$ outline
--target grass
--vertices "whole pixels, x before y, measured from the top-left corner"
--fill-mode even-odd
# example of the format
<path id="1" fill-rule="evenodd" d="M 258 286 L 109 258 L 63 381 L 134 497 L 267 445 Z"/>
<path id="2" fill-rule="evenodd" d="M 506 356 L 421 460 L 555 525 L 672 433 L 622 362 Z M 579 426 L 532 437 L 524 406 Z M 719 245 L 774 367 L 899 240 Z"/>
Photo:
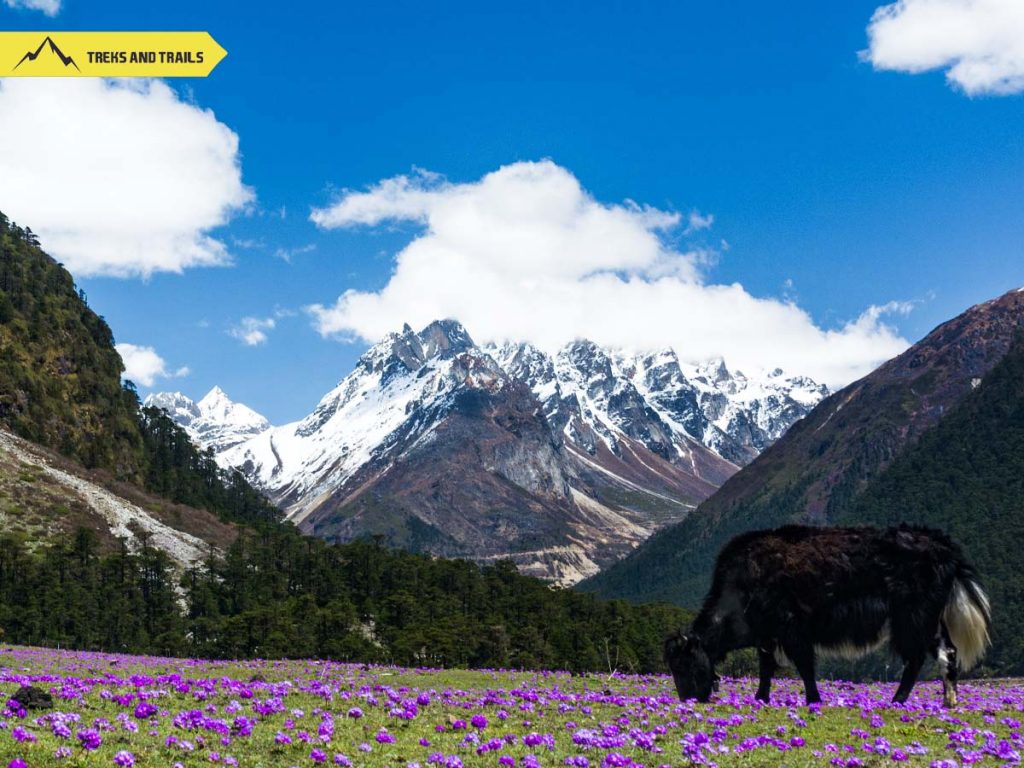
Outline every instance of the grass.
<path id="1" fill-rule="evenodd" d="M 0 765 L 112 766 L 130 761 L 136 766 L 314 766 L 322 763 L 378 768 L 416 766 L 659 766 L 664 765 L 775 766 L 1012 765 L 1020 761 L 1024 687 L 1017 681 L 988 681 L 961 685 L 961 707 L 943 710 L 936 681 L 921 683 L 907 706 L 889 706 L 893 685 L 822 684 L 825 706 L 813 711 L 802 705 L 802 687 L 790 680 L 778 681 L 770 707 L 754 702 L 752 681 L 727 679 L 713 704 L 680 703 L 665 676 L 573 675 L 560 672 L 419 670 L 313 661 L 214 662 L 0 647 L 0 691 L 9 697 L 23 682 L 39 686 L 55 694 L 55 710 L 4 713 L 0 741 Z M 87 749 L 94 730 L 102 743 Z"/>

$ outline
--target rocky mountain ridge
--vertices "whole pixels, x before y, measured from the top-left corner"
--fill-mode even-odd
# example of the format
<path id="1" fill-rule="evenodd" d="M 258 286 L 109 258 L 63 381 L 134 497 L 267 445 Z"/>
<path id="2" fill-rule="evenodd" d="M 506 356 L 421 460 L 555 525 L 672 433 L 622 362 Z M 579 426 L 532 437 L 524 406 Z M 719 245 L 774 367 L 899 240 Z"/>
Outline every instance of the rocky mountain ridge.
<path id="1" fill-rule="evenodd" d="M 477 345 L 459 322 L 435 321 L 417 334 L 407 325 L 364 352 L 355 367 L 303 420 L 274 428 L 244 406 L 228 405 L 218 389 L 197 405 L 178 393 L 151 396 L 146 403 L 163 407 L 202 445 L 213 447 L 222 465 L 236 467 L 267 493 L 303 531 L 336 541 L 378 534 L 397 546 L 484 561 L 510 556 L 523 571 L 569 585 L 625 555 L 658 528 L 681 519 L 827 393 L 823 386 L 778 372 L 750 379 L 717 360 L 700 366 L 682 364 L 671 349 L 646 355 L 611 351 L 583 339 L 550 356 L 530 344 Z M 201 404 L 208 400 L 219 402 L 217 411 Z M 220 414 L 245 417 L 218 420 Z"/>

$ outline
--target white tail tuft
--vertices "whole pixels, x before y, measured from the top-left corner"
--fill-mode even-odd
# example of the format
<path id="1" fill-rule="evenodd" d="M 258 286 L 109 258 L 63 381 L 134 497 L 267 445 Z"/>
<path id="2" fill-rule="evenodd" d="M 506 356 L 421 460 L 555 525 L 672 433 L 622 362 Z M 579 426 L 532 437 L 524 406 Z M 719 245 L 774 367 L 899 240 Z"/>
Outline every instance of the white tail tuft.
<path id="1" fill-rule="evenodd" d="M 943 613 L 943 618 L 951 639 L 956 649 L 961 668 L 966 671 L 975 665 L 983 655 L 990 642 L 988 628 L 990 615 L 988 598 L 978 584 L 972 581 L 963 581 L 959 578 L 954 581 L 949 598 Z"/>

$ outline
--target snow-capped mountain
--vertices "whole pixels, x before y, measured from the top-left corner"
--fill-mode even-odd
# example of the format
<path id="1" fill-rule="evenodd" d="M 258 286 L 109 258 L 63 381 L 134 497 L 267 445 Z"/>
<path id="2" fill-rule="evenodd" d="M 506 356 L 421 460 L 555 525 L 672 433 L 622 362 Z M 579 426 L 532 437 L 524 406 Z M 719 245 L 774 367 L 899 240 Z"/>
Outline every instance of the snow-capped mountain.
<path id="1" fill-rule="evenodd" d="M 213 446 L 222 465 L 240 468 L 284 509 L 291 520 L 308 533 L 339 541 L 378 533 L 397 546 L 484 561 L 510 556 L 524 571 L 570 584 L 617 560 L 661 526 L 679 520 L 825 395 L 824 387 L 779 373 L 750 379 L 718 362 L 697 367 L 682 365 L 673 351 L 633 355 L 578 340 L 551 356 L 528 344 L 476 345 L 460 323 L 435 321 L 417 334 L 407 325 L 369 349 L 350 373 L 302 420 L 276 428 L 216 390 L 197 404 L 178 394 L 153 396 L 146 402 L 166 408 L 200 444 Z"/>
<path id="2" fill-rule="evenodd" d="M 671 460 L 674 454 L 685 455 L 686 438 L 697 441 L 739 467 L 748 463 L 829 393 L 827 388 L 805 377 L 786 377 L 779 368 L 760 379 L 748 379 L 741 371 L 730 372 L 722 359 L 694 366 L 681 364 L 673 349 L 643 354 L 609 352 L 586 340 L 569 344 L 552 358 L 528 344 L 510 344 L 486 349 L 512 377 L 526 381 L 544 405 L 547 418 L 570 439 L 591 446 L 587 428 L 613 446 L 619 431 L 643 442 L 650 449 Z"/>
<path id="3" fill-rule="evenodd" d="M 162 408 L 186 431 L 194 442 L 204 448 L 211 448 L 218 454 L 272 428 L 267 419 L 246 406 L 232 401 L 221 388 L 215 386 L 198 403 L 179 392 L 152 394 L 145 399 L 144 406 Z"/>

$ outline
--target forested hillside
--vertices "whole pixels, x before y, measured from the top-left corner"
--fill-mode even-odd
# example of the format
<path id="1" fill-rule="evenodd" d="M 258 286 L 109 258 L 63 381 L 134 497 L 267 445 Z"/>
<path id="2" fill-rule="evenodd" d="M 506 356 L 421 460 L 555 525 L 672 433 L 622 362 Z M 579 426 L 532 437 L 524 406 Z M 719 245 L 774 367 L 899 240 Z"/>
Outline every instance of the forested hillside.
<path id="1" fill-rule="evenodd" d="M 105 321 L 87 306 L 84 294 L 78 291 L 69 272 L 42 251 L 30 229 L 21 229 L 0 212 L 0 422 L 20 436 L 56 450 L 90 468 L 106 468 L 122 479 L 137 479 L 144 465 L 143 447 L 137 421 L 138 402 L 133 392 L 122 389 L 120 378 L 124 366 L 114 346 L 113 334 Z"/>
<path id="2" fill-rule="evenodd" d="M 962 544 L 969 558 L 978 568 L 993 605 L 993 634 L 997 642 L 984 664 L 989 669 L 1020 674 L 1024 669 L 1024 558 L 1024 396 L 1024 335 L 1020 336 L 1011 351 L 964 402 L 924 436 L 915 447 L 895 461 L 839 518 L 841 522 L 887 525 L 904 521 L 943 528 Z"/>
<path id="3" fill-rule="evenodd" d="M 278 512 L 236 472 L 224 472 L 214 461 L 211 454 L 193 447 L 184 431 L 158 410 L 141 408 L 133 385 L 120 382 L 124 366 L 114 346 L 114 339 L 108 324 L 89 307 L 68 271 L 41 250 L 30 229 L 23 229 L 0 213 L 0 425 L 32 442 L 54 450 L 113 481 L 128 482 L 177 503 L 209 510 L 227 520 L 243 522 L 279 518 Z"/>
<path id="4" fill-rule="evenodd" d="M 158 550 L 144 546 L 136 555 L 124 550 L 104 556 L 90 533 L 82 530 L 72 541 L 55 543 L 34 554 L 10 538 L 0 538 L 0 621 L 4 642 L 214 658 L 319 658 L 438 667 L 521 667 L 600 671 L 661 669 L 661 641 L 669 629 L 687 624 L 691 616 L 672 606 L 633 607 L 623 602 L 605 602 L 567 590 L 554 590 L 540 580 L 520 575 L 510 561 L 483 568 L 466 561 L 437 559 L 386 549 L 367 541 L 337 546 L 302 536 L 284 526 L 270 524 L 244 532 L 226 554 L 186 573 L 179 584 L 167 558 Z M 183 594 L 186 611 L 177 604 Z"/>

